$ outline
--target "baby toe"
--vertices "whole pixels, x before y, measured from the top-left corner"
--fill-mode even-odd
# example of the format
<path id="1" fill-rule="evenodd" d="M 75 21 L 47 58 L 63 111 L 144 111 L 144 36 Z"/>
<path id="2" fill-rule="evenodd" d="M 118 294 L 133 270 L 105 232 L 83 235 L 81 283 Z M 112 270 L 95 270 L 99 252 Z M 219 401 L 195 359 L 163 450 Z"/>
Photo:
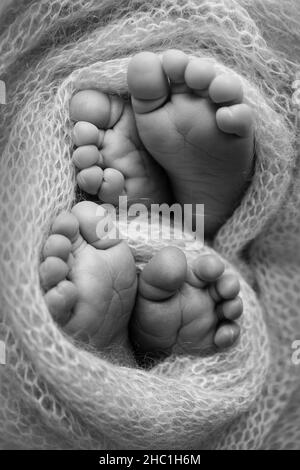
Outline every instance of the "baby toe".
<path id="1" fill-rule="evenodd" d="M 87 145 L 77 148 L 74 152 L 72 157 L 74 165 L 80 170 L 85 169 L 93 166 L 97 166 L 97 165 L 101 166 L 103 162 L 100 151 L 98 149 L 95 145 Z"/>
<path id="2" fill-rule="evenodd" d="M 217 256 L 213 254 L 207 255 L 201 255 L 193 262 L 192 269 L 193 272 L 199 280 L 203 282 L 203 285 L 212 282 L 216 281 L 223 273 L 225 269 L 224 262 Z"/>
<path id="3" fill-rule="evenodd" d="M 102 183 L 99 190 L 97 191 L 99 199 L 104 202 L 114 204 L 119 204 L 119 198 L 122 194 L 124 190 L 125 184 L 125 180 L 123 175 L 120 171 L 110 168 L 104 169 Z"/>
<path id="4" fill-rule="evenodd" d="M 243 90 L 241 82 L 238 77 L 232 74 L 221 74 L 215 77 L 211 83 L 209 87 L 209 95 L 213 102 L 218 103 L 241 103 L 243 99 Z"/>
<path id="5" fill-rule="evenodd" d="M 129 90 L 132 96 L 132 104 L 135 112 L 139 114 L 149 113 L 161 106 L 167 99 L 169 92 L 169 87 L 168 80 L 164 72 L 159 56 L 151 52 L 143 52 L 134 56 L 130 63 L 129 62 L 127 77 Z"/>
<path id="6" fill-rule="evenodd" d="M 242 315 L 243 311 L 243 303 L 241 297 L 240 298 L 239 296 L 234 299 L 225 301 L 221 303 L 217 306 L 217 313 L 218 317 L 222 320 L 224 319 L 233 321 L 236 320 Z"/>
<path id="7" fill-rule="evenodd" d="M 229 323 L 224 323 L 220 325 L 220 326 L 217 330 L 214 337 L 214 343 L 217 348 L 223 350 L 221 349 L 226 349 L 234 345 L 238 339 L 240 335 L 240 328 L 238 324 L 233 322 L 227 322 Z"/>
<path id="8" fill-rule="evenodd" d="M 179 50 L 172 49 L 165 52 L 162 57 L 162 62 L 163 68 L 170 81 L 175 84 L 184 83 L 185 70 L 189 61 L 188 56 L 183 52 Z"/>
<path id="9" fill-rule="evenodd" d="M 40 268 L 40 278 L 41 284 L 45 291 L 50 289 L 66 278 L 69 272 L 69 268 L 66 262 L 59 258 L 50 256 L 46 258 L 44 262 L 41 263 Z"/>
<path id="10" fill-rule="evenodd" d="M 113 95 L 108 95 L 97 90 L 81 90 L 72 97 L 70 104 L 70 118 L 75 122 L 84 121 L 92 124 L 101 129 L 107 129 L 113 127 L 120 118 L 124 109 L 124 101 L 119 96 Z"/>
<path id="11" fill-rule="evenodd" d="M 219 302 L 223 300 L 231 300 L 238 296 L 240 289 L 240 283 L 238 277 L 234 273 L 225 272 L 219 279 L 209 287 L 210 294 L 215 302 Z"/>
<path id="12" fill-rule="evenodd" d="M 253 114 L 251 108 L 246 104 L 242 103 L 242 104 L 233 105 L 229 107 L 223 107 L 217 110 L 216 116 L 217 124 L 220 130 L 226 133 L 230 134 L 234 134 L 241 137 L 248 137 L 252 135 L 253 129 Z"/>
<path id="13" fill-rule="evenodd" d="M 213 64 L 207 60 L 203 59 L 194 59 L 189 62 L 186 68 L 185 73 L 185 81 L 189 88 L 193 89 L 195 91 L 202 91 L 207 90 L 215 76 L 215 70 Z"/>
<path id="14" fill-rule="evenodd" d="M 44 298 L 49 311 L 54 320 L 61 326 L 65 326 L 70 319 L 72 310 L 76 303 L 78 299 L 78 293 L 77 289 L 73 283 L 69 281 L 65 280 L 59 283 L 45 294 Z"/>
<path id="15" fill-rule="evenodd" d="M 97 195 L 102 183 L 103 179 L 103 171 L 100 167 L 96 166 L 92 166 L 82 170 L 78 173 L 77 178 L 77 182 L 80 188 L 84 191 L 91 195 Z"/>
<path id="16" fill-rule="evenodd" d="M 106 126 L 109 120 L 110 103 L 109 98 L 107 95 L 96 90 L 82 90 L 75 94 L 72 98 L 70 104 L 70 119 L 76 122 L 81 121 L 85 121 L 91 123 L 100 128 L 102 128 Z"/>
<path id="17" fill-rule="evenodd" d="M 153 257 L 145 267 L 140 276 L 139 283 L 139 293 L 145 298 L 152 301 L 165 300 L 173 295 L 182 285 L 186 277 L 187 267 L 187 262 L 186 257 L 182 251 L 175 247 L 165 247 Z"/>
<path id="18" fill-rule="evenodd" d="M 102 142 L 101 136 L 102 138 L 101 133 L 97 127 L 93 124 L 89 122 L 81 121 L 76 123 L 73 129 L 73 140 L 74 144 L 78 147 L 88 145 L 94 145 L 99 148 Z"/>
<path id="19" fill-rule="evenodd" d="M 114 223 L 115 222 L 114 217 L 110 217 L 110 214 L 105 205 L 100 205 L 90 201 L 81 201 L 72 208 L 72 211 L 80 227 L 80 233 L 86 242 L 98 249 L 107 249 L 121 242 L 120 238 Z M 104 230 L 109 225 L 112 232 L 107 232 Z"/>
<path id="20" fill-rule="evenodd" d="M 62 212 L 54 221 L 52 227 L 52 234 L 59 234 L 69 239 L 72 243 L 76 242 L 76 241 L 79 236 L 79 223 L 76 217 L 72 214 L 68 212 Z"/>
<path id="21" fill-rule="evenodd" d="M 216 287 L 217 291 L 222 298 L 228 300 L 233 299 L 239 294 L 240 290 L 240 283 L 238 277 L 234 274 L 229 273 L 225 273 L 221 278 L 217 280 L 216 285 Z"/>
<path id="22" fill-rule="evenodd" d="M 62 259 L 62 260 L 67 262 L 72 249 L 72 245 L 70 240 L 66 237 L 62 235 L 58 234 L 54 234 L 49 236 L 44 246 L 43 252 L 44 258 L 51 257 L 57 257 Z"/>

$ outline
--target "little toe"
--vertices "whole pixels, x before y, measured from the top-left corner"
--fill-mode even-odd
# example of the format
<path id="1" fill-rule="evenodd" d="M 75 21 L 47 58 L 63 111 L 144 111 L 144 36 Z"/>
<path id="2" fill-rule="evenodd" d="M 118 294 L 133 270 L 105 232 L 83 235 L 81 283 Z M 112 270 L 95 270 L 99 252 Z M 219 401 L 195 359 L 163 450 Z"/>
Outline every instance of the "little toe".
<path id="1" fill-rule="evenodd" d="M 242 84 L 238 77 L 232 74 L 229 73 L 217 75 L 211 83 L 209 87 L 209 95 L 213 102 L 217 104 L 222 103 L 241 103 L 243 99 L 243 91 Z"/>
<path id="2" fill-rule="evenodd" d="M 115 169 L 111 168 L 104 169 L 102 183 L 98 192 L 98 196 L 100 200 L 104 202 L 119 205 L 119 198 L 122 194 L 124 190 L 125 184 L 125 180 L 123 174 L 119 171 Z"/>
<path id="3" fill-rule="evenodd" d="M 167 99 L 169 92 L 169 87 L 168 80 L 165 74 L 159 57 L 157 54 L 150 52 L 143 52 L 134 56 L 130 63 L 129 62 L 127 77 L 129 90 L 132 96 L 132 104 L 135 112 L 139 114 L 149 113 L 160 107 Z"/>
<path id="4" fill-rule="evenodd" d="M 193 263 L 192 268 L 192 272 L 196 277 L 202 284 L 204 286 L 209 283 L 216 281 L 223 273 L 225 269 L 225 266 L 222 260 L 217 256 L 213 254 L 206 255 L 200 255 Z"/>
<path id="5" fill-rule="evenodd" d="M 175 247 L 165 247 L 151 259 L 142 272 L 139 281 L 139 294 L 148 299 L 155 301 L 164 300 L 171 297 L 182 285 L 186 277 L 187 267 L 187 261 L 183 252 L 179 249 Z"/>
<path id="6" fill-rule="evenodd" d="M 67 280 L 63 280 L 45 294 L 44 298 L 49 311 L 55 321 L 61 326 L 65 326 L 70 319 L 72 310 L 76 303 L 78 299 L 78 293 L 77 289 L 73 283 Z"/>
<path id="7" fill-rule="evenodd" d="M 69 268 L 66 262 L 59 258 L 50 256 L 46 258 L 44 262 L 41 263 L 40 268 L 40 278 L 41 284 L 44 290 L 47 291 L 53 287 L 66 278 L 69 272 Z"/>
<path id="8" fill-rule="evenodd" d="M 240 328 L 238 324 L 234 322 L 224 322 L 224 323 L 220 325 L 215 334 L 214 339 L 214 343 L 217 348 L 223 350 L 221 349 L 226 349 L 234 345 L 238 339 L 240 335 Z"/>
<path id="9" fill-rule="evenodd" d="M 246 103 L 242 103 L 227 107 L 223 107 L 217 110 L 216 116 L 217 124 L 220 130 L 226 133 L 230 134 L 234 134 L 241 137 L 249 137 L 253 132 L 253 114 L 251 109 Z"/>
<path id="10" fill-rule="evenodd" d="M 73 129 L 73 140 L 74 144 L 78 147 L 88 145 L 94 145 L 99 148 L 102 143 L 101 133 L 97 127 L 93 123 L 82 121 L 78 121 L 75 125 Z"/>
<path id="11" fill-rule="evenodd" d="M 58 234 L 54 234 L 49 236 L 44 246 L 43 252 L 44 258 L 51 257 L 56 257 L 60 258 L 64 261 L 67 262 L 72 249 L 72 245 L 70 240 L 66 237 L 62 235 Z"/>
<path id="12" fill-rule="evenodd" d="M 80 188 L 84 191 L 91 195 L 97 195 L 102 183 L 103 179 L 103 170 L 99 167 L 94 165 L 88 168 L 82 170 L 78 173 L 77 178 L 77 182 Z"/>
<path id="13" fill-rule="evenodd" d="M 190 88 L 196 92 L 200 92 L 200 94 L 208 89 L 211 83 L 215 76 L 215 70 L 213 65 L 210 61 L 203 59 L 192 59 L 188 64 L 185 71 L 185 81 L 189 88 Z"/>
<path id="14" fill-rule="evenodd" d="M 101 153 L 95 145 L 85 145 L 76 149 L 73 153 L 72 159 L 76 167 L 80 170 L 99 165 L 100 167 L 103 163 Z"/>
<path id="15" fill-rule="evenodd" d="M 217 313 L 218 317 L 222 320 L 226 319 L 232 321 L 236 320 L 242 315 L 243 311 L 243 303 L 241 297 L 237 296 L 237 297 L 231 300 L 228 300 L 223 302 L 218 305 L 217 306 Z"/>

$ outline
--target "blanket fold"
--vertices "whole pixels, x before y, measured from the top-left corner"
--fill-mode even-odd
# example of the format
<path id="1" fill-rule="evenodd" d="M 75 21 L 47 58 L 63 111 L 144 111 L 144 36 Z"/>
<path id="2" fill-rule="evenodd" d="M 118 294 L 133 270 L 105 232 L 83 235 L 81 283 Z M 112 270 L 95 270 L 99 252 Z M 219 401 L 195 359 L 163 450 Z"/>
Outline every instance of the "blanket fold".
<path id="1" fill-rule="evenodd" d="M 150 3 L 139 0 L 9 0 L 0 7 L 0 77 L 7 85 L 7 105 L 0 105 L 0 267 L 0 338 L 6 345 L 6 365 L 0 365 L 0 448 L 79 449 L 215 449 L 300 448 L 300 429 L 297 408 L 300 404 L 299 370 L 292 360 L 292 343 L 300 338 L 300 182 L 293 84 L 300 69 L 300 14 L 297 0 L 154 0 Z M 240 205 L 216 236 L 212 247 L 184 246 L 189 258 L 201 251 L 216 250 L 239 275 L 245 312 L 241 324 L 241 339 L 238 345 L 227 352 L 205 357 L 170 357 L 147 371 L 134 364 L 127 367 L 85 350 L 65 335 L 52 320 L 44 302 L 38 275 L 41 251 L 54 217 L 63 210 L 70 210 L 76 198 L 74 169 L 71 162 L 72 142 L 72 124 L 69 118 L 69 100 L 78 89 L 91 88 L 127 97 L 126 70 L 131 56 L 142 49 L 160 53 L 167 48 L 179 48 L 191 56 L 211 58 L 220 70 L 232 70 L 241 78 L 246 100 L 255 111 L 256 165 L 252 182 Z M 156 250 L 142 238 L 128 241 L 140 264 Z"/>

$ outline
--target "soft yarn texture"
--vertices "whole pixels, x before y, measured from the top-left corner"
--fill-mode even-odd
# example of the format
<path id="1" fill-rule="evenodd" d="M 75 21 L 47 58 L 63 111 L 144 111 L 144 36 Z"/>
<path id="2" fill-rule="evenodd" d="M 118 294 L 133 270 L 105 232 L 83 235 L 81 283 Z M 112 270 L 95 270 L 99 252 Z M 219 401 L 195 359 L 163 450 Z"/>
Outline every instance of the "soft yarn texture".
<path id="1" fill-rule="evenodd" d="M 97 0 L 5 0 L 0 7 L 0 79 L 7 83 L 7 106 L 0 106 L 0 241 L 0 272 L 1 288 L 0 339 L 7 344 L 7 365 L 0 365 L 0 448 L 67 449 L 162 448 L 173 449 L 280 449 L 300 447 L 300 374 L 292 362 L 292 342 L 300 338 L 300 177 L 297 162 L 297 132 L 292 85 L 296 79 L 300 54 L 300 12 L 298 0 Z M 245 313 L 241 323 L 241 341 L 228 352 L 206 357 L 171 357 L 147 370 L 110 361 L 75 344 L 52 321 L 43 299 L 38 273 L 41 250 L 54 217 L 63 210 L 71 208 L 75 200 L 75 173 L 71 162 L 72 142 L 68 106 L 74 91 L 88 87 L 127 96 L 126 70 L 130 57 L 139 50 L 151 50 L 159 53 L 168 48 L 178 48 L 192 56 L 211 57 L 220 69 L 230 68 L 241 77 L 247 102 L 254 108 L 257 162 L 252 183 L 239 207 L 215 238 L 213 246 L 240 274 Z M 129 241 L 141 263 L 154 252 L 144 238 Z M 199 248 L 187 243 L 185 249 L 194 257 Z"/>

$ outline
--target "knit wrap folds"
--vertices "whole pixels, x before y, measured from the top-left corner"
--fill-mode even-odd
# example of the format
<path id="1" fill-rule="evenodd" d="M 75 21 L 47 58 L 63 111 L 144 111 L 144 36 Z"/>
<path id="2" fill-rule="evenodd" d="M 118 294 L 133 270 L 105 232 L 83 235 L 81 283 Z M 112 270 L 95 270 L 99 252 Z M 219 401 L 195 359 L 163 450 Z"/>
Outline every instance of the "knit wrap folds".
<path id="1" fill-rule="evenodd" d="M 297 160 L 297 123 L 295 117 L 300 51 L 300 13 L 298 0 L 138 0 L 5 0 L 0 5 L 0 77 L 7 85 L 7 105 L 0 105 L 0 283 L 0 340 L 6 344 L 6 365 L 0 365 L 0 448 L 69 449 L 160 449 L 241 449 L 300 448 L 300 373 L 292 358 L 294 340 L 300 340 L 300 178 Z M 239 273 L 245 312 L 241 324 L 241 341 L 229 351 L 205 357 L 171 357 L 147 370 L 93 354 L 68 338 L 53 322 L 43 299 L 38 272 L 42 248 L 54 218 L 63 210 L 69 210 L 75 202 L 75 173 L 71 162 L 72 146 L 69 100 L 77 89 L 92 88 L 127 97 L 126 69 L 131 56 L 142 49 L 159 53 L 168 48 L 181 49 L 191 56 L 212 58 L 219 70 L 231 70 L 241 77 L 246 101 L 254 109 L 256 144 L 256 167 L 252 182 L 240 205 L 216 236 L 212 247 Z M 140 263 L 154 253 L 143 236 L 129 241 Z M 194 257 L 201 248 L 186 245 L 183 249 Z"/>

